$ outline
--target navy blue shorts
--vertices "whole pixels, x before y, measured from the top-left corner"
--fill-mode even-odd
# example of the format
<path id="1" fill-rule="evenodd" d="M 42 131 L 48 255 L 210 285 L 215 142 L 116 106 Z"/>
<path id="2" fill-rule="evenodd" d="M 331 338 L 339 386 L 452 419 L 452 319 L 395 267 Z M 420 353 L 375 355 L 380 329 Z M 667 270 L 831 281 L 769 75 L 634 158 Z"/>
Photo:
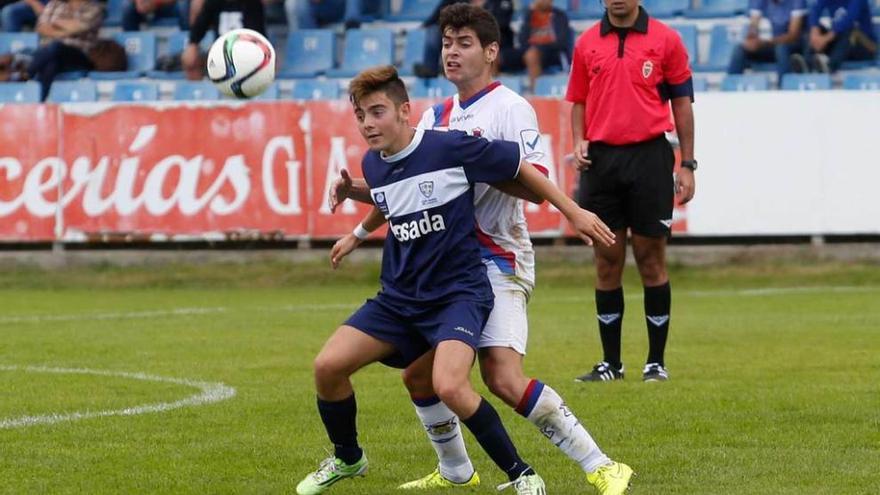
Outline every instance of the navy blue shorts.
<path id="1" fill-rule="evenodd" d="M 380 294 L 367 302 L 347 319 L 344 324 L 355 328 L 382 341 L 392 344 L 398 350 L 395 354 L 383 360 L 382 363 L 395 368 L 404 368 L 444 340 L 459 340 L 476 349 L 484 326 L 493 307 L 493 301 L 456 301 L 444 304 L 417 307 L 397 304 Z"/>

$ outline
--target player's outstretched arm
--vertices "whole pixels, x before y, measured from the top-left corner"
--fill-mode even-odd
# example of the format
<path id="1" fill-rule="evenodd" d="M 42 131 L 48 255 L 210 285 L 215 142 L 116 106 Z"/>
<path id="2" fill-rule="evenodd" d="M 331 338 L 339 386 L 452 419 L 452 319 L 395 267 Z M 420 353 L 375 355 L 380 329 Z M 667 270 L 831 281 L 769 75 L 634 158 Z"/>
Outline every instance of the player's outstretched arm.
<path id="1" fill-rule="evenodd" d="M 491 186 L 507 194 L 536 204 L 540 204 L 544 202 L 544 198 L 540 197 L 529 189 L 525 187 L 519 182 L 515 180 L 507 181 L 492 183 Z"/>
<path id="2" fill-rule="evenodd" d="M 555 185 L 533 166 L 522 160 L 517 180 L 536 194 L 545 199 L 558 208 L 571 224 L 582 240 L 590 246 L 594 240 L 608 246 L 613 245 L 615 237 L 611 230 L 594 214 L 577 206 L 575 202 L 561 191 Z"/>
<path id="3" fill-rule="evenodd" d="M 364 179 L 356 179 L 352 178 L 346 169 L 342 169 L 340 177 L 336 179 L 330 189 L 328 201 L 331 212 L 335 213 L 335 209 L 346 199 L 352 199 L 359 202 L 367 204 L 372 204 L 372 199 L 370 195 L 370 191 Z"/>
<path id="4" fill-rule="evenodd" d="M 374 207 L 357 227 L 353 231 L 337 241 L 331 249 L 330 257 L 331 265 L 334 270 L 338 268 L 343 259 L 361 244 L 369 235 L 373 231 L 379 228 L 386 220 L 384 216 L 378 208 Z"/>

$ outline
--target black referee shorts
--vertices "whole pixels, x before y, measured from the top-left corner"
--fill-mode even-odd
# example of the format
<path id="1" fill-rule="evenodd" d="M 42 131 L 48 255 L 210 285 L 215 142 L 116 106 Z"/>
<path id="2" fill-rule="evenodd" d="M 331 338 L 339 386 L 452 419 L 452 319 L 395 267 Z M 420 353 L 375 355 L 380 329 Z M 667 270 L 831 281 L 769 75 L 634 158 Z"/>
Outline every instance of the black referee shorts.
<path id="1" fill-rule="evenodd" d="M 650 237 L 668 236 L 671 230 L 674 195 L 674 153 L 664 134 L 654 139 L 633 144 L 616 146 L 600 142 L 590 142 L 588 152 L 592 162 L 590 168 L 581 173 L 579 184 L 579 205 L 597 214 L 612 230 L 631 229 L 633 233 Z"/>

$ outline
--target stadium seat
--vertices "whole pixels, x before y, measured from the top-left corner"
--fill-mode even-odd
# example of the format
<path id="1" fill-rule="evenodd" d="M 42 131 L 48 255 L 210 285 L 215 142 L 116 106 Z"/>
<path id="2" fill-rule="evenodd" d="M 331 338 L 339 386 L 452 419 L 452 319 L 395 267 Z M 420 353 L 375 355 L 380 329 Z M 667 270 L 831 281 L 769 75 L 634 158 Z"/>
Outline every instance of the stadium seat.
<path id="1" fill-rule="evenodd" d="M 690 0 L 643 0 L 642 3 L 645 9 L 651 16 L 659 18 L 668 18 L 681 15 L 690 8 Z"/>
<path id="2" fill-rule="evenodd" d="M 55 81 L 50 88 L 47 101 L 56 103 L 77 102 L 92 102 L 97 101 L 97 91 L 96 82 L 86 79 L 78 81 Z"/>
<path id="3" fill-rule="evenodd" d="M 500 76 L 495 78 L 502 83 L 506 87 L 519 94 L 522 94 L 523 90 L 523 81 L 522 77 L 516 76 Z"/>
<path id="4" fill-rule="evenodd" d="M 384 20 L 393 22 L 424 21 L 435 9 L 441 0 L 403 0 L 399 12 L 384 16 Z"/>
<path id="5" fill-rule="evenodd" d="M 553 0 L 553 6 L 568 13 L 578 2 L 582 2 L 585 0 L 573 0 L 572 5 L 569 4 L 569 0 Z M 520 6 L 521 14 L 525 14 L 530 8 L 532 1 L 530 0 L 524 0 L 519 4 Z"/>
<path id="6" fill-rule="evenodd" d="M 566 92 L 568 83 L 568 74 L 559 74 L 557 75 L 548 75 L 540 76 L 536 81 L 534 92 L 535 96 L 554 97 L 563 98 Z"/>
<path id="7" fill-rule="evenodd" d="M 87 71 L 76 70 L 74 71 L 70 71 L 62 72 L 56 75 L 54 81 L 74 81 L 85 78 L 89 75 Z"/>
<path id="8" fill-rule="evenodd" d="M 767 91 L 770 87 L 768 74 L 758 73 L 751 74 L 733 74 L 725 76 L 721 84 L 721 90 L 727 92 L 756 91 Z"/>
<path id="9" fill-rule="evenodd" d="M 219 92 L 215 86 L 209 81 L 183 81 L 175 83 L 173 94 L 173 99 L 177 101 L 192 101 L 215 100 L 219 99 Z"/>
<path id="10" fill-rule="evenodd" d="M 189 31 L 174 31 L 167 39 L 164 50 L 162 51 L 161 55 L 176 55 L 181 53 L 189 41 Z M 216 37 L 213 31 L 208 31 L 205 36 L 199 44 L 200 50 L 204 52 L 208 51 Z"/>
<path id="11" fill-rule="evenodd" d="M 802 91 L 827 90 L 831 89 L 832 83 L 830 75 L 826 74 L 784 74 L 782 82 L 781 89 L 785 90 Z"/>
<path id="12" fill-rule="evenodd" d="M 408 95 L 409 93 L 410 98 L 428 98 L 428 91 L 427 80 L 419 78 L 407 85 Z"/>
<path id="13" fill-rule="evenodd" d="M 158 100 L 158 87 L 155 82 L 147 81 L 120 81 L 115 83 L 112 94 L 112 100 L 119 102 L 130 102 L 153 101 Z"/>
<path id="14" fill-rule="evenodd" d="M 706 78 L 698 77 L 693 77 L 693 87 L 695 92 L 704 92 L 708 91 L 708 82 Z"/>
<path id="15" fill-rule="evenodd" d="M 424 49 L 426 38 L 426 30 L 422 28 L 409 30 L 406 34 L 404 54 L 399 73 L 404 76 L 413 75 L 413 68 L 414 64 L 422 62 L 424 57 Z"/>
<path id="16" fill-rule="evenodd" d="M 156 45 L 156 34 L 149 31 L 142 32 L 119 32 L 114 35 L 114 39 L 124 47 L 127 55 L 128 67 L 127 71 L 109 72 L 90 72 L 89 77 L 100 80 L 111 80 L 130 79 L 139 77 L 154 69 L 157 56 Z"/>
<path id="17" fill-rule="evenodd" d="M 0 103 L 40 103 L 40 98 L 41 87 L 38 82 L 32 81 L 27 82 L 6 82 L 0 83 Z"/>
<path id="18" fill-rule="evenodd" d="M 426 80 L 427 88 L 427 96 L 431 98 L 437 98 L 453 96 L 457 93 L 457 90 L 453 83 L 449 81 L 444 77 L 437 77 Z"/>
<path id="19" fill-rule="evenodd" d="M 692 67 L 699 63 L 698 52 L 698 33 L 695 25 L 685 24 L 680 25 L 671 25 L 681 36 L 689 57 L 689 61 Z"/>
<path id="20" fill-rule="evenodd" d="M 103 27 L 117 27 L 121 25 L 124 5 L 125 0 L 107 0 L 106 5 L 106 14 L 103 23 Z"/>
<path id="21" fill-rule="evenodd" d="M 268 101 L 277 100 L 279 97 L 279 85 L 277 81 L 266 88 L 263 93 L 253 98 L 253 100 L 260 101 Z"/>
<path id="22" fill-rule="evenodd" d="M 327 75 L 331 77 L 352 77 L 362 70 L 379 65 L 388 65 L 393 64 L 394 56 L 394 35 L 390 29 L 352 29 L 346 32 L 343 61 L 339 68 L 327 71 Z"/>
<path id="23" fill-rule="evenodd" d="M 737 16 L 744 13 L 748 7 L 748 0 L 701 0 L 701 4 L 699 8 L 692 8 L 684 12 L 685 17 L 695 19 L 707 19 L 712 18 Z"/>
<path id="24" fill-rule="evenodd" d="M 332 30 L 316 29 L 312 30 L 298 30 L 291 33 L 287 40 L 284 60 L 280 77 L 291 78 L 305 78 L 320 75 L 333 68 L 336 49 L 335 35 Z"/>
<path id="25" fill-rule="evenodd" d="M 723 24 L 717 24 L 711 29 L 710 36 L 709 56 L 707 62 L 694 64 L 695 70 L 702 71 L 724 71 L 728 68 L 731 56 L 736 44 L 740 42 L 740 37 L 741 29 Z"/>
<path id="26" fill-rule="evenodd" d="M 572 0 L 572 7 L 569 13 L 571 19 L 598 19 L 604 16 L 605 12 L 605 6 L 603 0 Z"/>
<path id="27" fill-rule="evenodd" d="M 294 83 L 292 95 L 294 99 L 303 100 L 316 100 L 335 99 L 339 97 L 340 91 L 338 82 L 334 80 L 314 80 L 305 79 L 298 80 Z"/>
<path id="28" fill-rule="evenodd" d="M 843 84 L 843 88 L 847 90 L 880 90 L 880 73 L 866 73 L 862 74 L 848 74 L 844 77 Z"/>
<path id="29" fill-rule="evenodd" d="M 25 49 L 30 49 L 35 50 L 39 45 L 39 34 L 32 32 L 28 33 L 26 32 L 14 33 L 2 32 L 0 35 L 0 54 L 16 53 Z"/>

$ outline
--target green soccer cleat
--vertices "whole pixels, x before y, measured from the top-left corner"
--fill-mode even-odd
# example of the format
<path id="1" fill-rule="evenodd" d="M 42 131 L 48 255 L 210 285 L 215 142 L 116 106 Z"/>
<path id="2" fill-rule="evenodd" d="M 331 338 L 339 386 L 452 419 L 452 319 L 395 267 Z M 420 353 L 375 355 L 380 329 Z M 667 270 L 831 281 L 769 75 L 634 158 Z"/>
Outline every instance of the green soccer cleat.
<path id="1" fill-rule="evenodd" d="M 318 469 L 314 472 L 306 476 L 297 486 L 296 491 L 298 495 L 315 495 L 323 493 L 329 489 L 332 485 L 341 480 L 365 475 L 368 467 L 368 462 L 366 456 L 362 455 L 361 459 L 351 465 L 346 464 L 342 460 L 335 457 L 330 457 L 321 462 Z"/>
<path id="2" fill-rule="evenodd" d="M 402 490 L 446 488 L 463 487 L 475 487 L 480 485 L 480 478 L 475 470 L 472 476 L 467 481 L 459 483 L 454 482 L 442 476 L 438 467 L 430 474 L 422 478 L 402 484 L 397 488 Z"/>
<path id="3" fill-rule="evenodd" d="M 500 491 L 512 486 L 515 490 L 517 495 L 547 495 L 545 484 L 542 478 L 536 474 L 535 474 L 521 476 L 515 480 L 497 486 L 497 490 Z"/>
<path id="4" fill-rule="evenodd" d="M 622 495 L 628 490 L 632 476 L 634 475 L 633 469 L 624 463 L 613 462 L 599 468 L 596 472 L 587 474 L 587 481 L 596 488 L 600 495 Z"/>

